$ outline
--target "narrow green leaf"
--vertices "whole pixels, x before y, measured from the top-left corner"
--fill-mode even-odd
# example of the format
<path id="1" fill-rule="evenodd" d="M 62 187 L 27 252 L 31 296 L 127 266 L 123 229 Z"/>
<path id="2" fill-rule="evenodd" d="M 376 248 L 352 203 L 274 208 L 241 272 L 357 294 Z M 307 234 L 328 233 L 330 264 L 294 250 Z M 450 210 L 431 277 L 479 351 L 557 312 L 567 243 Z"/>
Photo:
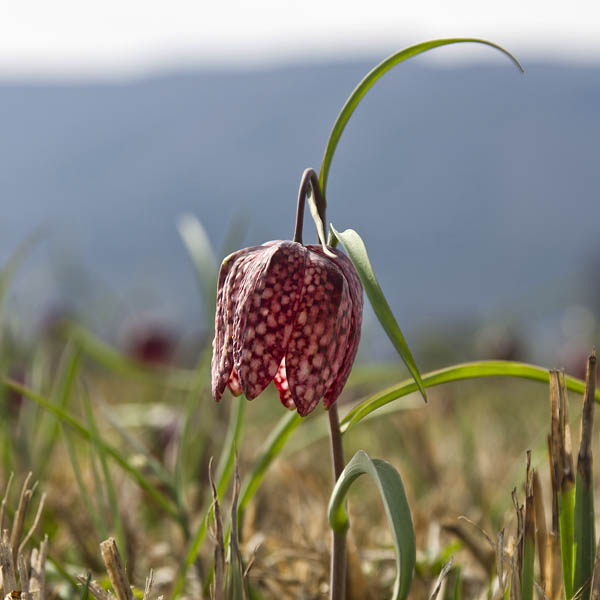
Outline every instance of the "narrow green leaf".
<path id="1" fill-rule="evenodd" d="M 92 520 L 95 535 L 100 539 L 107 539 L 108 535 L 105 525 L 105 521 L 100 516 L 96 507 L 91 498 L 83 481 L 83 478 L 73 443 L 71 439 L 71 434 L 62 422 L 61 427 L 67 450 L 79 490 L 88 514 Z"/>
<path id="2" fill-rule="evenodd" d="M 145 466 L 152 470 L 155 475 L 169 492 L 172 497 L 179 500 L 178 491 L 174 482 L 174 477 L 169 471 L 160 461 L 156 459 L 143 443 L 128 431 L 127 427 L 122 424 L 119 419 L 120 414 L 100 399 L 96 399 L 97 408 L 99 409 L 103 417 L 118 433 L 121 437 L 141 459 L 145 461 Z M 147 404 L 143 404 L 143 411 L 149 410 Z M 121 408 L 125 405 L 121 405 Z"/>
<path id="3" fill-rule="evenodd" d="M 212 354 L 212 347 L 207 347 L 197 364 L 196 371 L 199 376 L 196 381 L 196 385 L 186 393 L 185 414 L 182 431 L 179 437 L 177 451 L 174 476 L 177 495 L 183 503 L 185 496 L 187 477 L 196 477 L 196 467 L 206 446 L 211 425 L 210 421 L 214 416 L 214 411 L 209 411 L 197 401 L 207 384 L 210 374 L 208 367 Z M 197 427 L 194 420 L 201 414 L 201 427 Z M 191 470 L 185 467 L 192 465 Z"/>
<path id="4" fill-rule="evenodd" d="M 586 386 L 581 421 L 581 437 L 577 463 L 574 536 L 576 549 L 574 581 L 574 592 L 582 600 L 588 600 L 590 596 L 596 549 L 595 534 L 595 522 L 592 444 L 594 415 L 594 396 L 596 389 L 596 356 L 595 351 L 588 358 L 586 373 Z"/>
<path id="5" fill-rule="evenodd" d="M 302 423 L 313 419 L 314 417 L 301 418 L 296 411 L 293 412 L 287 412 L 279 421 L 261 448 L 259 452 L 258 458 L 253 461 L 253 468 L 250 474 L 245 478 L 241 488 L 240 496 L 238 506 L 238 516 L 239 528 L 241 529 L 245 509 L 254 496 L 259 487 L 262 480 L 271 464 L 280 454 L 287 441 L 295 429 Z M 211 578 L 209 577 L 205 583 L 205 593 L 207 593 Z M 230 530 L 226 535 L 226 540 L 229 540 Z"/>
<path id="6" fill-rule="evenodd" d="M 566 599 L 570 599 L 573 595 L 574 553 L 574 514 L 575 486 L 571 485 L 566 489 L 560 491 L 558 499 L 559 519 L 559 526 L 563 580 L 563 585 Z"/>
<path id="7" fill-rule="evenodd" d="M 48 550 L 46 568 L 47 581 L 51 577 L 54 579 L 61 579 L 71 587 L 71 592 L 77 596 L 81 591 L 81 584 L 76 578 L 58 558 L 54 554 L 49 548 Z M 43 542 L 42 538 L 34 533 L 31 538 L 32 545 L 38 547 Z M 44 535 L 44 540 L 47 539 L 47 534 Z"/>
<path id="8" fill-rule="evenodd" d="M 475 38 L 449 38 L 424 42 L 404 49 L 390 56 L 380 63 L 366 75 L 351 94 L 342 108 L 335 122 L 329 137 L 322 161 L 319 178 L 324 201 L 326 204 L 326 190 L 331 162 L 341 136 L 349 120 L 357 106 L 376 81 L 396 65 L 410 58 L 427 51 L 441 46 L 459 43 L 475 43 L 487 45 L 500 51 L 510 58 L 523 73 L 521 65 L 515 57 L 503 48 L 491 42 Z"/>
<path id="9" fill-rule="evenodd" d="M 187 214 L 180 217 L 177 224 L 179 233 L 194 264 L 198 279 L 206 317 L 212 328 L 214 321 L 216 298 L 215 293 L 218 270 L 217 260 L 205 229 L 201 223 L 195 216 Z"/>
<path id="10" fill-rule="evenodd" d="M 596 548 L 595 541 L 595 519 L 593 486 L 588 486 L 578 470 L 576 477 L 576 489 L 574 522 L 575 550 L 576 550 L 574 582 L 573 591 L 582 600 L 587 600 L 590 596 L 591 582 L 593 571 Z"/>
<path id="11" fill-rule="evenodd" d="M 239 505 L 240 521 L 241 523 L 241 516 L 257 490 L 268 468 L 282 450 L 289 437 L 293 432 L 304 420 L 294 411 L 285 414 L 280 420 L 265 442 L 259 454 L 258 458 L 254 461 L 252 471 L 244 481 L 241 490 Z"/>
<path id="12" fill-rule="evenodd" d="M 462 572 L 460 567 L 453 567 L 448 574 L 449 583 L 451 584 L 446 589 L 444 600 L 462 600 L 462 589 L 463 587 Z"/>
<path id="13" fill-rule="evenodd" d="M 88 393 L 84 390 L 83 395 L 83 402 L 87 420 L 92 438 L 92 447 L 98 455 L 104 479 L 104 483 L 106 488 L 110 512 L 109 517 L 112 521 L 114 529 L 116 541 L 122 555 L 127 559 L 127 547 L 125 541 L 125 536 L 121 518 L 115 489 L 108 464 L 105 447 L 98 428 L 93 409 Z"/>
<path id="14" fill-rule="evenodd" d="M 525 537 L 523 543 L 523 565 L 521 577 L 521 600 L 533 600 L 534 582 L 534 570 L 535 548 L 535 543 L 530 537 Z"/>
<path id="15" fill-rule="evenodd" d="M 231 522 L 229 548 L 229 556 L 230 560 L 228 577 L 227 596 L 227 600 L 244 600 L 248 597 L 246 584 L 244 576 L 244 565 L 238 542 L 238 503 L 240 491 L 240 479 L 236 458 L 235 465 L 235 472 L 233 488 L 233 497 L 231 509 Z"/>
<path id="16" fill-rule="evenodd" d="M 81 356 L 79 350 L 75 347 L 73 343 L 69 342 L 65 348 L 61 358 L 55 385 L 53 391 L 52 396 L 53 402 L 63 410 L 67 410 L 78 375 L 81 362 Z M 38 464 L 38 476 L 42 479 L 46 470 L 52 461 L 50 460 L 57 440 L 60 433 L 60 423 L 53 420 L 49 428 L 43 432 L 48 431 L 47 435 L 43 437 L 43 441 L 39 449 Z"/>
<path id="17" fill-rule="evenodd" d="M 522 561 L 520 577 L 521 583 L 521 600 L 533 600 L 534 588 L 534 570 L 535 548 L 536 533 L 535 528 L 535 512 L 534 489 L 533 478 L 534 480 L 534 472 L 531 467 L 531 451 L 527 451 L 527 460 L 525 492 L 526 493 L 525 506 L 525 511 L 523 525 L 522 552 Z"/>
<path id="18" fill-rule="evenodd" d="M 451 382 L 488 377 L 512 377 L 531 380 L 545 383 L 549 383 L 549 374 L 546 368 L 525 363 L 492 360 L 490 361 L 480 361 L 455 365 L 428 373 L 423 376 L 423 383 L 426 388 L 432 387 Z M 418 390 L 416 383 L 411 380 L 407 380 L 380 392 L 355 406 L 341 421 L 341 429 L 343 433 L 374 411 L 401 397 Z M 576 393 L 583 394 L 585 389 L 585 382 L 570 376 L 565 376 L 566 388 Z M 600 403 L 600 390 L 595 390 L 595 401 Z"/>
<path id="19" fill-rule="evenodd" d="M 418 369 L 404 337 L 373 271 L 364 243 L 356 231 L 349 229 L 339 233 L 332 224 L 331 228 L 335 235 L 341 242 L 345 250 L 356 269 L 369 299 L 377 317 L 389 338 L 401 357 L 416 382 L 423 397 L 426 401 L 425 389 Z"/>
<path id="20" fill-rule="evenodd" d="M 244 511 L 254 496 L 271 464 L 281 453 L 287 441 L 295 429 L 302 423 L 314 417 L 301 418 L 295 411 L 286 413 L 279 421 L 261 448 L 257 457 L 253 462 L 253 468 L 242 484 L 238 506 L 238 519 L 241 530 Z M 176 596 L 183 588 L 183 581 L 176 588 Z M 210 577 L 205 584 L 205 593 L 208 589 Z M 228 532 L 225 539 L 230 539 Z"/>
<path id="21" fill-rule="evenodd" d="M 36 244 L 38 243 L 45 233 L 44 229 L 40 227 L 35 230 L 22 241 L 0 270 L 0 307 L 2 307 L 6 292 L 14 277 L 23 263 L 31 253 Z"/>
<path id="22" fill-rule="evenodd" d="M 216 471 L 217 482 L 217 490 L 220 500 L 224 495 L 234 470 L 236 458 L 236 453 L 238 452 L 243 430 L 245 413 L 247 402 L 242 396 L 238 398 L 232 398 L 233 407 L 229 427 L 223 444 L 223 448 Z"/>
<path id="23" fill-rule="evenodd" d="M 575 479 L 572 454 L 569 418 L 569 405 L 563 372 L 554 370 L 549 372 L 552 419 L 551 436 L 554 437 L 557 431 L 558 451 L 558 474 L 558 512 L 560 544 L 564 593 L 566 599 L 571 599 L 573 595 L 574 567 L 575 550 L 574 545 L 574 513 L 575 491 Z M 558 422 L 556 422 L 556 399 L 558 399 Z"/>
<path id="24" fill-rule="evenodd" d="M 86 582 L 83 589 L 81 593 L 80 600 L 89 600 L 89 587 L 91 580 L 92 576 L 92 572 L 88 572 L 88 574 L 86 578 Z"/>
<path id="25" fill-rule="evenodd" d="M 407 597 L 411 583 L 416 560 L 416 544 L 412 520 L 401 477 L 394 467 L 388 462 L 378 459 L 371 459 L 364 451 L 359 450 L 349 462 L 339 478 L 331 495 L 328 510 L 328 517 L 331 528 L 335 531 L 343 531 L 348 528 L 349 524 L 345 500 L 350 487 L 359 476 L 367 474 L 372 478 L 379 491 L 389 523 L 392 529 L 396 560 L 396 576 L 392 598 L 395 600 Z"/>
<path id="26" fill-rule="evenodd" d="M 88 442 L 87 447 L 88 453 L 87 457 L 89 468 L 91 473 L 94 486 L 93 490 L 93 494 L 98 506 L 99 513 L 102 515 L 103 527 L 107 528 L 109 524 L 107 517 L 110 513 L 108 503 L 107 492 L 100 473 L 101 469 L 98 464 L 99 461 L 97 452 L 94 444 Z M 99 539 L 106 539 L 109 537 L 108 532 Z M 63 425 L 64 430 L 68 429 Z"/>

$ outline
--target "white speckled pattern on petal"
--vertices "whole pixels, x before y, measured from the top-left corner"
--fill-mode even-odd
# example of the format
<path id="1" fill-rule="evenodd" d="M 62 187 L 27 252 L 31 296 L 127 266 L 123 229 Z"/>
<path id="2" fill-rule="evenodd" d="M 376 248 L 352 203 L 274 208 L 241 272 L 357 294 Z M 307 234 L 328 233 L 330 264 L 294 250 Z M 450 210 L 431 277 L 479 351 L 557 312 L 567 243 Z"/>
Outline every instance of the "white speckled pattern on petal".
<path id="1" fill-rule="evenodd" d="M 331 259 L 309 250 L 304 277 L 304 284 L 292 335 L 286 353 L 286 372 L 288 384 L 297 409 L 300 415 L 305 416 L 312 411 L 323 396 L 327 388 L 335 379 L 341 365 L 343 353 L 339 349 L 345 347 L 350 327 L 351 315 L 351 306 L 348 286 L 345 278 L 335 263 Z"/>
<path id="2" fill-rule="evenodd" d="M 247 275 L 248 284 L 241 293 L 238 309 L 239 320 L 234 338 L 234 363 L 238 373 L 245 396 L 249 399 L 257 397 L 273 379 L 279 368 L 290 338 L 295 320 L 303 282 L 307 250 L 303 245 L 292 242 L 282 242 L 265 249 L 256 257 Z"/>

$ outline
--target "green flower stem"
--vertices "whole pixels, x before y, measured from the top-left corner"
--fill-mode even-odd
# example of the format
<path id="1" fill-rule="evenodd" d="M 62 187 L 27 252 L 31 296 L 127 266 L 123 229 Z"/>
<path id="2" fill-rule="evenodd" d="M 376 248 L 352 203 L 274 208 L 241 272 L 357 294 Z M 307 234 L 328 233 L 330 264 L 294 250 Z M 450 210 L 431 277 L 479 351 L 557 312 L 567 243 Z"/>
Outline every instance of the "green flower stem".
<path id="1" fill-rule="evenodd" d="M 334 528 L 332 532 L 332 544 L 330 578 L 330 600 L 345 600 L 346 567 L 346 539 L 347 527 L 341 528 Z M 338 480 L 342 473 L 345 465 L 341 433 L 337 408 L 337 404 L 335 402 L 328 410 L 331 439 L 331 448 L 333 468 L 334 484 Z"/>

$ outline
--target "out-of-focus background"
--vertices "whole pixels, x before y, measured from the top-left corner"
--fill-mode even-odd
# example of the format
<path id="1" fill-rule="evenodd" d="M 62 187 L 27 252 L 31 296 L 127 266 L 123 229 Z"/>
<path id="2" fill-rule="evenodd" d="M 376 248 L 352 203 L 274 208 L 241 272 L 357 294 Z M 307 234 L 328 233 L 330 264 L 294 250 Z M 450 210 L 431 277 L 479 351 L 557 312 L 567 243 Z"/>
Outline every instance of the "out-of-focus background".
<path id="1" fill-rule="evenodd" d="M 211 400 L 209 370 L 216 268 L 232 249 L 293 236 L 299 178 L 306 167 L 318 169 L 331 126 L 354 85 L 380 60 L 403 47 L 437 37 L 474 36 L 491 40 L 514 52 L 526 69 L 523 76 L 501 52 L 476 44 L 439 48 L 387 72 L 360 104 L 342 137 L 330 171 L 327 218 L 339 229 L 355 228 L 364 239 L 375 270 L 422 373 L 468 360 L 491 358 L 525 360 L 583 377 L 587 356 L 600 334 L 600 2 L 435 1 L 272 0 L 204 2 L 24 0 L 0 3 L 0 490 L 16 475 L 6 517 L 28 472 L 39 483 L 32 508 L 43 490 L 48 496 L 36 534 L 48 533 L 53 565 L 47 580 L 53 597 L 82 598 L 74 576 L 88 573 L 105 583 L 97 543 L 115 535 L 131 582 L 139 588 L 152 567 L 156 592 L 171 598 L 201 598 L 213 571 L 214 541 L 205 528 L 212 501 L 207 475 L 212 456 L 224 515 L 228 515 L 235 455 L 243 481 L 242 551 L 254 590 L 264 598 L 328 598 L 329 555 L 326 513 L 331 487 L 325 411 L 321 406 L 299 426 L 281 406 L 272 386 L 251 405 L 228 394 L 219 405 Z M 552 511 L 546 443 L 550 422 L 546 384 L 502 380 L 453 383 L 430 389 L 428 405 L 415 394 L 396 400 L 344 434 L 346 461 L 360 448 L 395 465 L 404 480 L 417 539 L 418 560 L 411 598 L 429 598 L 443 564 L 455 553 L 454 581 L 440 597 L 488 598 L 496 575 L 496 552 L 478 532 L 506 531 L 506 550 L 519 547 L 511 489 L 522 499 L 526 449 L 542 478 L 549 528 Z M 353 566 L 351 600 L 389 599 L 395 576 L 393 542 L 374 486 L 362 481 L 350 499 Z M 342 419 L 356 403 L 409 376 L 370 309 L 366 310 L 359 359 L 338 402 Z M 579 397 L 571 394 L 573 449 L 579 441 Z M 307 215 L 304 241 L 316 239 Z M 21 542 L 11 535 L 14 556 Z"/>
<path id="2" fill-rule="evenodd" d="M 403 64 L 378 83 L 358 109 L 343 136 L 331 169 L 328 218 L 339 228 L 355 227 L 365 240 L 373 265 L 394 311 L 421 360 L 431 366 L 481 357 L 531 359 L 558 366 L 581 365 L 598 330 L 600 279 L 600 148 L 600 9 L 594 1 L 555 5 L 540 2 L 346 2 L 140 2 L 91 4 L 62 0 L 49 3 L 5 3 L 0 9 L 0 198 L 0 259 L 3 263 L 32 234 L 36 240 L 10 291 L 6 308 L 19 335 L 33 337 L 58 315 L 76 317 L 105 338 L 117 342 L 139 322 L 155 324 L 189 345 L 210 337 L 193 268 L 176 227 L 181 215 L 192 214 L 202 223 L 219 261 L 228 248 L 292 236 L 299 176 L 307 166 L 318 168 L 331 125 L 347 96 L 365 73 L 385 56 L 407 45 L 435 37 L 474 36 L 493 40 L 516 54 L 526 68 L 523 76 L 499 53 L 479 45 L 443 48 Z M 367 315 L 362 355 L 389 357 L 392 351 L 371 313 Z"/>

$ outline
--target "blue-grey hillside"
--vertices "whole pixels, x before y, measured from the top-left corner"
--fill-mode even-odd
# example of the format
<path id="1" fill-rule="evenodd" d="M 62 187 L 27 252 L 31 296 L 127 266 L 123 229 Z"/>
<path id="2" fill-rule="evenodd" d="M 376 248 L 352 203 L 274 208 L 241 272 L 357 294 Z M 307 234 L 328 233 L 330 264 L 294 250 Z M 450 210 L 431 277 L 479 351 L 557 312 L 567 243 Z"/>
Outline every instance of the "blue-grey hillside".
<path id="1" fill-rule="evenodd" d="M 0 83 L 0 192 L 2 200 L 0 256 L 4 259 L 37 224 L 47 228 L 44 240 L 23 270 L 11 298 L 30 318 L 62 303 L 79 308 L 96 325 L 111 326 L 133 308 L 160 309 L 177 321 L 200 319 L 201 309 L 193 272 L 174 225 L 180 213 L 194 213 L 203 223 L 218 250 L 236 214 L 249 220 L 243 245 L 292 236 L 297 188 L 304 167 L 318 167 L 331 125 L 346 96 L 371 65 L 360 63 L 323 66 L 297 66 L 254 72 L 180 72 L 115 83 Z M 570 303 L 587 301 L 580 277 L 600 247 L 600 68 L 525 64 L 525 76 L 495 55 L 491 65 L 449 69 L 408 63 L 387 75 L 366 97 L 343 136 L 330 175 L 328 218 L 339 228 L 355 227 L 366 241 L 374 265 L 399 319 L 408 329 L 448 316 L 507 314 L 518 321 L 541 320 Z"/>

